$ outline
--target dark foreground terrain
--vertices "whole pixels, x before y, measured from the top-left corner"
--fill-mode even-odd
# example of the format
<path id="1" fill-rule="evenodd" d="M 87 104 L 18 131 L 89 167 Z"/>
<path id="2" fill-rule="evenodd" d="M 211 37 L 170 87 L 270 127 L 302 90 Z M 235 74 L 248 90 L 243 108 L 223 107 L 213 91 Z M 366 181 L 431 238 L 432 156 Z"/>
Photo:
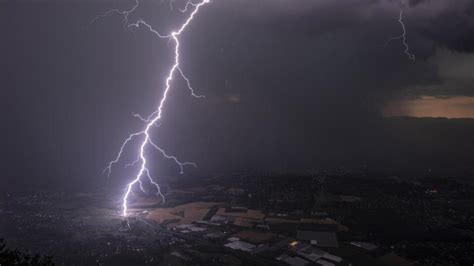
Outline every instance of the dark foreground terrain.
<path id="1" fill-rule="evenodd" d="M 143 196 L 136 190 L 128 219 L 120 216 L 120 190 L 101 191 L 90 193 L 71 193 L 33 189 L 18 193 L 3 192 L 0 198 L 0 237 L 6 241 L 0 247 L 1 265 L 18 258 L 28 264 L 91 265 L 367 265 L 472 265 L 474 261 L 474 185 L 470 178 L 443 178 L 427 177 L 403 179 L 394 176 L 372 177 L 365 173 L 356 174 L 340 171 L 334 174 L 322 173 L 305 176 L 285 175 L 216 175 L 212 177 L 171 177 L 163 187 L 168 197 L 165 203 L 151 196 Z"/>

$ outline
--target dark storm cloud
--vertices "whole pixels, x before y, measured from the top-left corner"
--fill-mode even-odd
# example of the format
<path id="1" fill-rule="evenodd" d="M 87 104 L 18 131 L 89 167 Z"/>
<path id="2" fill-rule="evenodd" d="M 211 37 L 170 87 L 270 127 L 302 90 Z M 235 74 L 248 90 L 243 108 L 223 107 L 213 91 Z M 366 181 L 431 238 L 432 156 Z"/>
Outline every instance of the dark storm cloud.
<path id="1" fill-rule="evenodd" d="M 417 56 L 416 64 L 408 60 L 398 40 L 383 48 L 386 39 L 400 34 L 397 1 L 337 0 L 246 0 L 224 1 L 215 0 L 199 16 L 183 37 L 182 52 L 182 67 L 193 83 L 194 88 L 207 96 L 207 100 L 197 101 L 189 96 L 181 81 L 176 81 L 162 126 L 158 129 L 159 143 L 185 160 L 195 160 L 200 166 L 199 171 L 239 170 L 246 169 L 273 170 L 308 169 L 324 163 L 343 164 L 356 158 L 355 163 L 383 158 L 386 134 L 379 116 L 384 99 L 413 87 L 420 94 L 423 89 L 444 86 L 445 94 L 458 94 L 445 85 L 460 77 L 447 77 L 441 70 L 464 60 L 464 54 L 454 56 L 451 61 L 437 53 L 439 47 L 470 52 L 465 33 L 471 32 L 472 2 L 440 0 L 412 2 L 405 14 L 410 47 Z M 170 60 L 169 45 L 143 29 L 124 30 L 119 16 L 106 17 L 91 25 L 90 19 L 112 8 L 128 9 L 132 3 L 128 1 L 68 1 L 45 1 L 1 2 L 0 7 L 0 20 L 4 26 L 5 42 L 1 43 L 2 73 L 5 101 L 1 108 L 11 131 L 2 131 L 8 158 L 3 158 L 9 175 L 70 180 L 99 179 L 102 168 L 114 155 L 124 137 L 143 126 L 131 116 L 132 112 L 149 113 L 156 104 L 166 69 Z M 170 12 L 169 2 L 146 2 L 130 19 L 144 18 L 165 33 L 183 19 L 179 12 Z M 161 172 L 174 174 L 177 170 L 156 156 L 156 164 Z M 125 170 L 118 168 L 117 174 L 127 178 Z M 472 82 L 465 79 L 466 90 Z M 176 0 L 174 9 L 181 4 Z"/>
<path id="2" fill-rule="evenodd" d="M 420 23 L 421 25 L 419 29 L 426 37 L 434 41 L 438 46 L 445 47 L 448 49 L 463 52 L 474 52 L 474 1 L 460 1 L 460 3 L 451 3 L 450 7 L 443 10 L 434 16 L 425 18 L 425 21 Z"/>
<path id="3" fill-rule="evenodd" d="M 430 84 L 412 85 L 402 88 L 397 93 L 398 97 L 406 98 L 417 97 L 419 98 L 422 95 L 428 95 L 444 97 L 451 96 L 474 96 L 474 91 L 473 87 L 474 79 L 474 73 L 472 70 L 474 67 L 474 54 L 458 52 L 451 50 L 438 48 L 433 56 L 428 59 L 428 62 L 434 66 L 436 70 L 437 81 Z"/>
<path id="4" fill-rule="evenodd" d="M 421 34 L 438 45 L 453 50 L 465 52 L 474 52 L 474 2 L 469 0 L 452 1 L 446 0 L 410 0 L 405 11 L 406 21 L 412 23 L 407 25 L 409 28 L 417 30 Z M 377 23 L 381 20 L 386 20 L 388 14 L 400 7 L 401 1 L 393 0 L 375 0 L 371 1 L 365 0 L 333 1 L 324 0 L 318 1 L 309 0 L 293 1 L 277 0 L 279 1 L 260 1 L 256 4 L 243 1 L 230 2 L 232 4 L 245 2 L 246 11 L 256 19 L 271 17 L 278 19 L 285 17 L 295 18 L 307 15 L 313 17 L 314 21 L 323 20 L 344 22 L 348 24 L 363 20 L 369 20 L 373 23 Z M 310 24 L 316 27 L 319 24 Z"/>

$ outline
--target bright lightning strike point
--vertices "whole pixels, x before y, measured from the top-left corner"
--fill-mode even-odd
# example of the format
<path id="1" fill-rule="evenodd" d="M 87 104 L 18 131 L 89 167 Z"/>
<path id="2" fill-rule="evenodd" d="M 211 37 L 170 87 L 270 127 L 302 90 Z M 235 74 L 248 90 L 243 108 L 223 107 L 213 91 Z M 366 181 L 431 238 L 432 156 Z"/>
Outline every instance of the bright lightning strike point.
<path id="1" fill-rule="evenodd" d="M 183 9 L 179 10 L 184 13 L 192 7 L 193 9 L 183 24 L 177 30 L 172 32 L 168 35 L 162 35 L 149 24 L 143 20 L 138 20 L 134 23 L 128 23 L 128 16 L 138 8 L 138 0 L 132 8 L 125 11 L 121 11 L 117 9 L 111 10 L 100 16 L 95 17 L 92 22 L 98 19 L 115 13 L 123 16 L 123 22 L 125 27 L 138 27 L 143 26 L 158 37 L 162 39 L 168 39 L 175 43 L 174 56 L 174 61 L 170 68 L 169 73 L 165 81 L 165 86 L 162 97 L 156 110 L 146 118 L 136 114 L 133 115 L 146 123 L 145 130 L 131 134 L 123 143 L 115 159 L 109 163 L 105 170 L 110 175 L 112 170 L 112 166 L 119 162 L 126 147 L 130 142 L 136 138 L 141 137 L 141 143 L 139 147 L 137 160 L 125 166 L 132 166 L 140 163 L 140 167 L 136 175 L 126 187 L 122 200 L 122 214 L 125 218 L 128 213 L 128 201 L 133 188 L 137 183 L 142 191 L 145 191 L 142 184 L 142 179 L 145 177 L 156 189 L 156 195 L 161 196 L 164 203 L 165 198 L 161 191 L 159 184 L 154 181 L 150 174 L 145 153 L 145 149 L 150 146 L 161 153 L 166 158 L 172 160 L 180 167 L 180 173 L 183 173 L 185 166 L 191 166 L 196 167 L 196 164 L 189 162 L 182 162 L 174 156 L 168 154 L 151 140 L 151 130 L 162 117 L 164 106 L 167 100 L 167 96 L 171 88 L 171 84 L 177 71 L 186 84 L 193 97 L 200 98 L 205 97 L 195 93 L 191 85 L 190 81 L 185 75 L 180 66 L 180 36 L 198 13 L 201 7 L 210 2 L 209 0 L 205 0 L 195 3 L 188 1 Z"/>

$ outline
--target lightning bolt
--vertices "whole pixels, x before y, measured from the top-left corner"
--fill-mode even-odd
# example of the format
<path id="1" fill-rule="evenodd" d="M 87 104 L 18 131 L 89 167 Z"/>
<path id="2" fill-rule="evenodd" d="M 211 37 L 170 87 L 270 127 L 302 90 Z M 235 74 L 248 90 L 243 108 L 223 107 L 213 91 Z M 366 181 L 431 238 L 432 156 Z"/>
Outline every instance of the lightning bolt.
<path id="1" fill-rule="evenodd" d="M 161 39 L 167 39 L 174 42 L 174 61 L 170 68 L 169 73 L 165 81 L 165 85 L 161 99 L 156 110 L 146 118 L 138 114 L 132 114 L 146 124 L 145 128 L 141 131 L 129 135 L 122 144 L 118 153 L 114 160 L 111 161 L 105 169 L 108 175 L 111 174 L 113 165 L 119 162 L 123 153 L 129 144 L 136 138 L 141 138 L 138 155 L 135 161 L 126 165 L 129 166 L 140 164 L 138 171 L 132 180 L 128 184 L 125 189 L 122 199 L 122 214 L 125 218 L 128 213 L 128 201 L 134 187 L 138 184 L 141 191 L 146 193 L 142 183 L 143 178 L 156 188 L 156 195 L 161 197 L 164 203 L 165 197 L 161 192 L 160 185 L 152 179 L 148 166 L 148 162 L 145 153 L 146 147 L 151 147 L 162 154 L 164 158 L 174 161 L 178 166 L 182 175 L 185 166 L 191 166 L 196 167 L 196 164 L 189 162 L 182 162 L 177 157 L 168 154 L 151 139 L 151 132 L 153 127 L 156 126 L 162 117 L 164 106 L 167 100 L 167 96 L 171 88 L 171 83 L 177 73 L 184 80 L 192 96 L 196 98 L 202 98 L 205 96 L 196 94 L 189 79 L 185 75 L 180 66 L 180 36 L 190 24 L 203 6 L 209 3 L 211 0 L 201 0 L 196 3 L 188 1 L 183 9 L 179 10 L 185 14 L 192 6 L 192 10 L 182 25 L 176 30 L 167 35 L 163 35 L 156 30 L 148 23 L 140 18 L 134 23 L 129 23 L 129 15 L 135 11 L 139 5 L 138 0 L 136 0 L 134 5 L 131 9 L 123 11 L 116 9 L 111 10 L 93 19 L 92 23 L 99 19 L 114 14 L 122 15 L 124 27 L 128 28 L 133 27 L 137 28 L 142 26 Z"/>
<path id="2" fill-rule="evenodd" d="M 403 32 L 399 35 L 391 38 L 385 43 L 385 47 L 386 46 L 391 42 L 395 40 L 401 40 L 404 47 L 404 52 L 408 57 L 411 61 L 415 62 L 415 56 L 414 54 L 410 52 L 410 48 L 408 43 L 407 40 L 406 33 L 407 35 L 406 28 L 404 21 L 404 17 L 403 8 L 405 5 L 402 1 L 399 13 L 399 17 L 398 21 L 401 27 L 402 31 Z"/>

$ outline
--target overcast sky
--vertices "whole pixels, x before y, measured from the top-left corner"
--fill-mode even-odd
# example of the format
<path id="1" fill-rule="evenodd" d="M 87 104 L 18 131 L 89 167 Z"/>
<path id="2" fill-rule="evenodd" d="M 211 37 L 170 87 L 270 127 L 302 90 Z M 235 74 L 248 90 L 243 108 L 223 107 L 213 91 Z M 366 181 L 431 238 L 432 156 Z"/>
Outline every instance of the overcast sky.
<path id="1" fill-rule="evenodd" d="M 386 116 L 414 116 L 474 117 L 474 2 L 469 0 L 451 0 L 412 1 L 403 7 L 408 43 L 416 61 L 409 60 L 399 39 L 384 45 L 389 38 L 402 34 L 399 22 L 400 1 L 354 0 L 214 0 L 198 14 L 182 37 L 182 66 L 197 92 L 206 95 L 206 99 L 192 99 L 181 80 L 174 82 L 161 125 L 155 132 L 155 140 L 170 152 L 199 165 L 195 173 L 223 172 L 252 170 L 299 171 L 337 165 L 366 165 L 388 169 L 412 169 L 416 163 L 424 170 L 434 165 L 462 169 L 473 163 L 474 129 L 472 120 L 452 121 L 400 121 Z M 124 29 L 121 16 L 113 15 L 91 22 L 94 17 L 114 8 L 125 10 L 133 5 L 133 1 L 51 0 L 4 1 L 0 1 L 0 20 L 3 32 L 0 45 L 3 131 L 2 129 L 4 178 L 10 180 L 79 182 L 102 179 L 101 170 L 115 155 L 123 139 L 144 126 L 131 113 L 147 114 L 153 111 L 161 95 L 166 71 L 171 63 L 173 45 L 156 37 L 144 28 Z M 172 31 L 185 17 L 178 10 L 185 2 L 176 0 L 171 3 L 167 1 L 144 1 L 129 18 L 132 22 L 142 18 L 164 33 Z M 156 162 L 154 171 L 174 175 L 179 170 L 150 151 Z M 118 165 L 115 180 L 126 180 L 128 172 Z M 125 158 L 133 161 L 134 153 Z"/>

